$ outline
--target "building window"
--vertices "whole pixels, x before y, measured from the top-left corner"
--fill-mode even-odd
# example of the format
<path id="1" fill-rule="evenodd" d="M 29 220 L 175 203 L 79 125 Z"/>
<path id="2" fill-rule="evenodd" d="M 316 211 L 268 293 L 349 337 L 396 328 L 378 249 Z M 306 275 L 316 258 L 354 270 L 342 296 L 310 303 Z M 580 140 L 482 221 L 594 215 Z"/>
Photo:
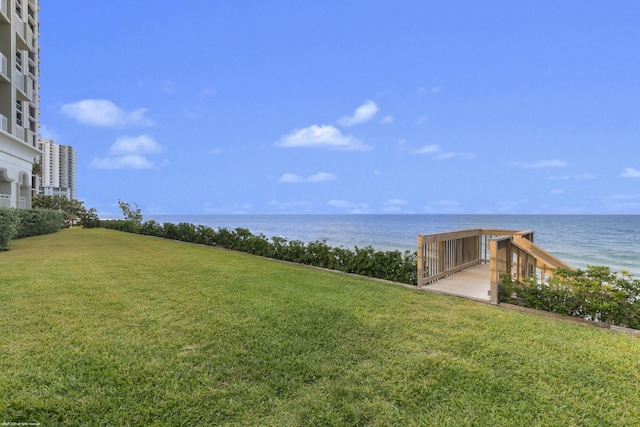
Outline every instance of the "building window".
<path id="1" fill-rule="evenodd" d="M 20 51 L 16 51 L 16 68 L 18 71 L 22 73 L 22 52 Z"/>
<path id="2" fill-rule="evenodd" d="M 23 115 L 22 102 L 20 101 L 16 101 L 16 124 L 21 127 L 23 126 Z"/>

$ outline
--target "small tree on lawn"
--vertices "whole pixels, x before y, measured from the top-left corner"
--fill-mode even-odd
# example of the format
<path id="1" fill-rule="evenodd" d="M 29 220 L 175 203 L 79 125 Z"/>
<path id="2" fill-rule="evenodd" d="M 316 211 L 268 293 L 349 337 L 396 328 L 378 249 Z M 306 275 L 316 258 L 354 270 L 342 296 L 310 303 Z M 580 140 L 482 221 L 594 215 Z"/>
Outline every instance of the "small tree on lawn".
<path id="1" fill-rule="evenodd" d="M 119 206 L 123 213 L 125 220 L 133 223 L 137 225 L 141 225 L 143 217 L 142 216 L 141 211 L 137 204 L 134 204 L 136 209 L 132 209 L 129 203 L 122 201 L 118 199 Z"/>

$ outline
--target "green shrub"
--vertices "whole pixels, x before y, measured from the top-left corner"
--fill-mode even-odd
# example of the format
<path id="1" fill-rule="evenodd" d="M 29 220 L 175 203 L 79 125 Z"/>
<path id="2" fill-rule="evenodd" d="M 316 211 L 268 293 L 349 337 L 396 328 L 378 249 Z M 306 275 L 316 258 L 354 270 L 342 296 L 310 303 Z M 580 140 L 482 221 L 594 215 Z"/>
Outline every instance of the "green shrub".
<path id="1" fill-rule="evenodd" d="M 21 238 L 33 236 L 53 233 L 66 226 L 64 213 L 60 211 L 33 209 L 20 209 L 16 211 L 19 218 L 18 228 L 14 238 Z"/>
<path id="2" fill-rule="evenodd" d="M 16 209 L 0 207 L 0 250 L 7 249 L 11 241 L 17 233 L 19 222 L 19 218 Z"/>
<path id="3" fill-rule="evenodd" d="M 102 220 L 101 227 L 148 235 L 224 248 L 276 259 L 297 263 L 310 265 L 415 285 L 417 284 L 417 253 L 408 251 L 403 254 L 399 251 L 391 251 L 387 252 L 377 251 L 372 247 L 348 249 L 342 247 L 334 248 L 327 245 L 325 241 L 316 241 L 306 244 L 299 240 L 289 241 L 283 237 L 273 237 L 269 239 L 262 234 L 255 235 L 245 228 L 228 229 L 220 227 L 217 231 L 207 226 L 184 223 L 175 224 L 165 223 L 161 225 L 154 221 L 148 221 L 142 224 L 129 220 Z"/>
<path id="4" fill-rule="evenodd" d="M 153 236 L 160 237 L 165 237 L 165 232 L 164 227 L 160 224 L 153 220 L 145 221 L 141 226 L 140 230 L 140 234 Z"/>
<path id="5" fill-rule="evenodd" d="M 196 227 L 192 224 L 182 222 L 184 223 L 179 223 L 176 227 L 176 232 L 177 234 L 175 238 L 177 240 L 194 243 L 197 243 L 197 237 Z"/>
<path id="6" fill-rule="evenodd" d="M 216 238 L 216 232 L 210 227 L 202 225 L 197 225 L 195 230 L 197 238 L 195 243 L 213 246 Z"/>
<path id="7" fill-rule="evenodd" d="M 95 228 L 100 227 L 100 220 L 98 216 L 96 208 L 90 208 L 89 210 L 85 210 L 78 215 L 81 221 L 83 228 Z"/>
<path id="8" fill-rule="evenodd" d="M 624 270 L 617 274 L 608 267 L 590 266 L 585 270 L 568 270 L 558 269 L 544 284 L 534 276 L 521 281 L 514 281 L 510 275 L 505 275 L 499 290 L 500 302 L 508 302 L 532 308 L 635 329 L 640 329 L 640 281 Z"/>
<path id="9" fill-rule="evenodd" d="M 65 217 L 63 212 L 57 211 L 34 209 L 22 209 L 0 208 L 0 249 L 7 249 L 12 239 L 28 237 L 38 235 L 53 233 L 65 227 Z"/>
<path id="10" fill-rule="evenodd" d="M 100 220 L 100 227 L 131 233 L 140 234 L 143 225 L 133 221 L 127 220 L 115 220 L 109 219 L 107 220 Z"/>

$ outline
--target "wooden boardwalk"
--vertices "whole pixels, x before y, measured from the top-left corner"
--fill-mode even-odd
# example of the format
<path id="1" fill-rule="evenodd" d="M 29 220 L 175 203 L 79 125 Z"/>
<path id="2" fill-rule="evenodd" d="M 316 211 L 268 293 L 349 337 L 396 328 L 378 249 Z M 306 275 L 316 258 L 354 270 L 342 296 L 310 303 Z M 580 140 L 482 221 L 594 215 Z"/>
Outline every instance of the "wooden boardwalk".
<path id="1" fill-rule="evenodd" d="M 486 302 L 498 305 L 498 290 L 504 274 L 510 275 L 516 280 L 534 276 L 542 282 L 553 275 L 555 269 L 571 269 L 571 267 L 533 243 L 534 232 L 525 230 L 469 229 L 439 233 L 418 235 L 418 287 L 424 290 Z"/>
<path id="2" fill-rule="evenodd" d="M 468 299 L 490 303 L 490 298 L 489 294 L 490 286 L 490 268 L 488 264 L 479 264 L 452 275 L 441 279 L 431 284 L 421 287 L 422 290 L 453 296 L 457 296 Z"/>

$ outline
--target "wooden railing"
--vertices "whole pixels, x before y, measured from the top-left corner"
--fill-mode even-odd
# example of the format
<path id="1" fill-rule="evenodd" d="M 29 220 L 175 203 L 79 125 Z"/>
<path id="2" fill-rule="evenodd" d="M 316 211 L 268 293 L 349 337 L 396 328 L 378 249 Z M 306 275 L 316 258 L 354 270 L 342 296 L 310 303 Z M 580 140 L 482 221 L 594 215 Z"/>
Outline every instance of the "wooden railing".
<path id="1" fill-rule="evenodd" d="M 553 271 L 558 268 L 571 269 L 571 267 L 533 243 L 534 231 L 501 230 L 493 229 L 473 229 L 424 235 L 418 235 L 418 286 L 424 286 L 478 264 L 490 263 L 490 300 L 494 303 L 498 303 L 498 288 L 504 274 L 510 274 L 517 280 L 535 275 L 542 281 L 553 275 Z"/>
<path id="2" fill-rule="evenodd" d="M 418 285 L 423 286 L 445 277 L 449 276 L 477 264 L 490 262 L 488 241 L 493 237 L 497 236 L 521 234 L 525 238 L 533 240 L 533 231 L 525 232 L 514 230 L 470 229 L 450 232 L 422 235 L 418 235 Z"/>
<path id="3" fill-rule="evenodd" d="M 559 268 L 572 270 L 572 267 L 560 260 L 521 235 L 517 234 L 512 236 L 493 239 L 489 240 L 490 252 L 490 268 L 491 272 L 490 281 L 490 302 L 498 304 L 498 288 L 501 283 L 504 274 L 510 274 L 516 280 L 534 276 L 543 284 L 548 278 L 553 276 L 553 271 Z"/>
<path id="4" fill-rule="evenodd" d="M 418 286 L 423 286 L 477 264 L 481 262 L 481 231 L 476 229 L 424 235 L 418 235 Z"/>

